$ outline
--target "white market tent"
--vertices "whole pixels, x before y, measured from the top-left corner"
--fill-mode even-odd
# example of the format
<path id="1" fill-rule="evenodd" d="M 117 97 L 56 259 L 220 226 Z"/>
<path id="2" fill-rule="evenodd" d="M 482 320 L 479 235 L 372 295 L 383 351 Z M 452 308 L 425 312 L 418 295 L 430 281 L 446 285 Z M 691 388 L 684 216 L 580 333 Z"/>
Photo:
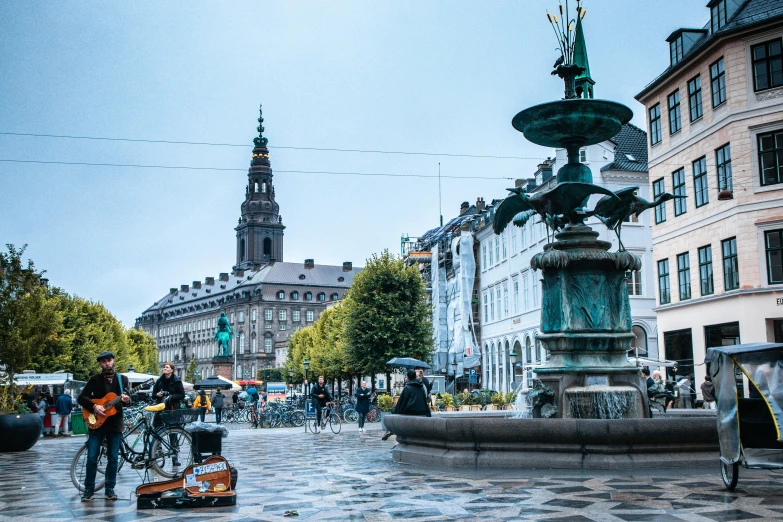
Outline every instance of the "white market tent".
<path id="1" fill-rule="evenodd" d="M 220 375 L 215 376 L 222 381 L 226 382 L 226 387 L 225 389 L 229 391 L 240 391 L 242 388 L 235 382 Z"/>
<path id="2" fill-rule="evenodd" d="M 131 384 L 144 382 L 149 379 L 157 380 L 160 376 L 158 375 L 144 374 L 136 372 L 125 372 L 121 374 L 127 377 Z M 193 384 L 182 380 L 184 390 L 189 391 L 193 390 Z"/>

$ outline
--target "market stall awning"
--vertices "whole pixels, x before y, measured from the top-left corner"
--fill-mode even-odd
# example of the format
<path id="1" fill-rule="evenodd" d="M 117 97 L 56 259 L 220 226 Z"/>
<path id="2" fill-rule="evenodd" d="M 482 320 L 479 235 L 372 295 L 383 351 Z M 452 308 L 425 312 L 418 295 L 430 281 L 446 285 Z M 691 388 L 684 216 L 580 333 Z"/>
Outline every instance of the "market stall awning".
<path id="1" fill-rule="evenodd" d="M 69 373 L 36 373 L 34 374 L 14 374 L 14 380 L 15 384 L 20 386 L 33 385 L 62 385 L 69 381 L 73 380 L 73 375 Z M 6 377 L 4 373 L 2 377 Z"/>
<path id="2" fill-rule="evenodd" d="M 158 375 L 154 375 L 142 373 L 134 372 L 125 372 L 121 374 L 127 377 L 130 383 L 135 383 L 142 382 L 146 381 L 150 379 L 156 380 L 160 377 Z"/>

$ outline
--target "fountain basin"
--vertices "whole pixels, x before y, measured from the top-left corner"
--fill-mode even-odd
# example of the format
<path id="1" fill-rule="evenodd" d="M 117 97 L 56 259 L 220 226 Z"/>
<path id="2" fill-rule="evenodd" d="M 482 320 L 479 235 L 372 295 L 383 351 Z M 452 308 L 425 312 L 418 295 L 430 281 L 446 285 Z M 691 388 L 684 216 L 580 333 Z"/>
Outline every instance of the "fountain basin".
<path id="1" fill-rule="evenodd" d="M 538 145 L 557 148 L 580 147 L 602 142 L 617 135 L 621 129 L 622 125 L 630 121 L 633 115 L 631 109 L 619 103 L 605 100 L 585 99 L 578 98 L 545 103 L 528 108 L 518 113 L 512 120 L 513 127 L 524 134 L 526 139 Z"/>
<path id="2" fill-rule="evenodd" d="M 610 420 L 562 418 L 550 419 L 511 419 L 508 412 L 455 413 L 442 413 L 427 417 L 389 415 L 385 417 L 386 428 L 396 435 L 398 444 L 392 451 L 393 459 L 427 466 L 473 468 L 563 469 L 625 469 L 639 465 L 652 467 L 716 465 L 719 454 L 715 417 L 657 418 L 641 418 Z"/>

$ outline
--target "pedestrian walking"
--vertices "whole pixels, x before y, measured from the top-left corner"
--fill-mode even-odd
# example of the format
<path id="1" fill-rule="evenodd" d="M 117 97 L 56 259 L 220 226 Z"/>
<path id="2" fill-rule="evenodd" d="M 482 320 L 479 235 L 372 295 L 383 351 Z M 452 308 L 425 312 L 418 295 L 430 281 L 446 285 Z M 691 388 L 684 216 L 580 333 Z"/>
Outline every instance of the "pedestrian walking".
<path id="1" fill-rule="evenodd" d="M 69 424 L 71 413 L 73 409 L 73 402 L 69 391 L 66 391 L 58 397 L 55 405 L 56 421 L 54 427 L 54 436 L 62 435 L 63 436 L 70 436 Z M 59 430 L 62 425 L 63 429 L 63 433 L 59 433 Z"/>
<path id="2" fill-rule="evenodd" d="M 40 437 L 44 437 L 44 425 L 45 417 L 48 411 L 49 406 L 47 402 L 43 393 L 39 393 L 35 405 L 36 410 L 42 422 L 41 431 Z"/>
<path id="3" fill-rule="evenodd" d="M 416 371 L 411 369 L 407 373 L 407 381 L 392 412 L 393 414 L 423 416 L 431 417 L 431 412 L 427 402 L 427 394 L 425 386 L 417 378 Z M 382 438 L 382 440 L 388 439 L 392 434 L 389 430 Z"/>
<path id="4" fill-rule="evenodd" d="M 316 384 L 312 386 L 311 391 L 312 404 L 316 411 L 316 416 L 317 422 L 316 429 L 316 433 L 320 433 L 322 410 L 332 399 L 331 395 L 325 385 L 324 375 L 319 375 Z"/>
<path id="5" fill-rule="evenodd" d="M 232 400 L 233 406 L 236 410 L 238 401 L 239 400 L 238 397 L 239 392 L 234 392 L 232 396 Z"/>
<path id="6" fill-rule="evenodd" d="M 678 381 L 676 385 L 680 391 L 680 406 L 683 408 L 694 408 L 693 399 L 693 393 L 692 382 L 687 374 L 684 378 Z"/>
<path id="7" fill-rule="evenodd" d="M 212 404 L 215 410 L 216 422 L 217 424 L 221 424 L 222 420 L 222 412 L 224 405 L 224 401 L 225 397 L 222 393 L 220 388 L 217 388 L 216 392 L 212 400 Z"/>
<path id="8" fill-rule="evenodd" d="M 206 391 L 201 389 L 193 404 L 193 409 L 199 409 L 200 421 L 205 423 L 205 418 L 206 414 L 211 407 L 210 399 L 206 395 Z"/>
<path id="9" fill-rule="evenodd" d="M 367 413 L 369 413 L 371 404 L 371 397 L 372 393 L 371 389 L 367 387 L 366 381 L 362 381 L 361 386 L 356 389 L 355 396 L 357 400 L 355 409 L 359 416 L 358 422 L 359 424 L 359 431 L 361 432 L 365 431 L 364 426 Z"/>
<path id="10" fill-rule="evenodd" d="M 90 429 L 87 441 L 88 454 L 84 484 L 84 491 L 80 501 L 89 503 L 93 498 L 99 457 L 104 440 L 106 444 L 107 459 L 103 476 L 105 480 L 105 499 L 110 500 L 116 500 L 117 496 L 114 491 L 118 466 L 118 458 L 120 443 L 124 427 L 123 416 L 123 404 L 130 404 L 130 399 L 125 390 L 130 387 L 127 377 L 117 374 L 114 367 L 114 353 L 105 351 L 98 355 L 97 359 L 101 366 L 101 372 L 90 377 L 77 400 L 78 404 L 98 417 L 105 417 L 102 425 L 96 429 Z M 103 406 L 93 403 L 93 399 L 100 399 L 109 393 L 114 393 L 122 399 L 115 407 L 116 414 L 106 417 Z"/>
<path id="11" fill-rule="evenodd" d="M 711 381 L 711 377 L 707 375 L 704 381 L 700 387 L 702 393 L 703 401 L 703 409 L 716 409 L 716 399 L 714 385 Z"/>

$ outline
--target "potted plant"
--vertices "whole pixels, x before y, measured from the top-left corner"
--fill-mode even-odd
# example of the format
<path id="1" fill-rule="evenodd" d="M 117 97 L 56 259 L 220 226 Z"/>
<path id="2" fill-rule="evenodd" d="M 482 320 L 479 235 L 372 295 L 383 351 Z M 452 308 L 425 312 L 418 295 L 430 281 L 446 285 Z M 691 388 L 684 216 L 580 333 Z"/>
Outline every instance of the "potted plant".
<path id="1" fill-rule="evenodd" d="M 21 398 L 21 392 L 17 386 L 11 384 L 7 376 L 0 374 L 0 433 L 3 433 L 3 441 L 0 445 L 0 452 L 9 452 L 24 451 L 32 447 L 39 439 L 41 433 L 42 423 L 41 417 L 36 413 L 31 413 Z"/>
<path id="2" fill-rule="evenodd" d="M 506 396 L 503 392 L 499 392 L 494 394 L 491 399 L 493 404 L 495 405 L 497 409 L 502 410 L 506 407 L 508 403 L 506 400 Z"/>
<path id="3" fill-rule="evenodd" d="M 394 407 L 394 400 L 391 395 L 384 394 L 377 397 L 377 404 L 380 411 L 382 429 L 385 430 L 384 418 L 391 412 Z"/>
<path id="4" fill-rule="evenodd" d="M 447 412 L 455 410 L 455 402 L 454 398 L 451 394 L 447 393 L 443 393 L 439 396 L 441 397 L 441 402 Z"/>

